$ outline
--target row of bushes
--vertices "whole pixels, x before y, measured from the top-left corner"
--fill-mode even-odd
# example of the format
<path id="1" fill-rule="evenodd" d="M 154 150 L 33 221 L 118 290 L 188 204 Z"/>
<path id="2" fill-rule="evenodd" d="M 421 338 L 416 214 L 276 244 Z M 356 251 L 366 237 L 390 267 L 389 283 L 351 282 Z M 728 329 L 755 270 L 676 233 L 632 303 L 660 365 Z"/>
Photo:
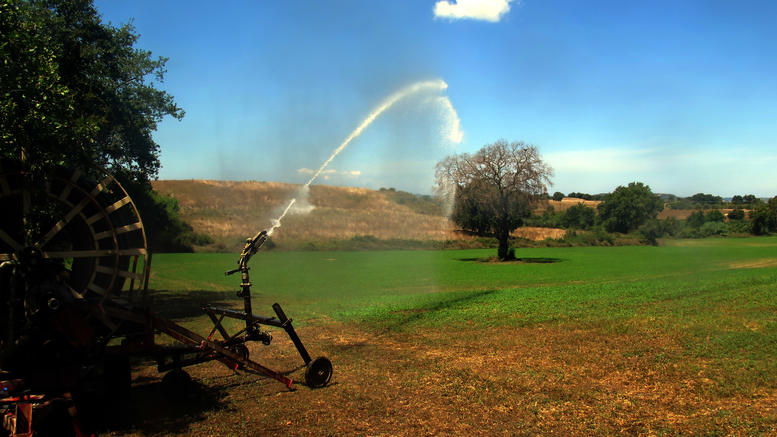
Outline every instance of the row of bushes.
<path id="1" fill-rule="evenodd" d="M 581 203 L 562 211 L 556 212 L 553 206 L 549 206 L 541 215 L 532 215 L 523 222 L 527 226 L 556 228 L 590 230 L 597 224 L 597 213 L 595 209 Z"/>

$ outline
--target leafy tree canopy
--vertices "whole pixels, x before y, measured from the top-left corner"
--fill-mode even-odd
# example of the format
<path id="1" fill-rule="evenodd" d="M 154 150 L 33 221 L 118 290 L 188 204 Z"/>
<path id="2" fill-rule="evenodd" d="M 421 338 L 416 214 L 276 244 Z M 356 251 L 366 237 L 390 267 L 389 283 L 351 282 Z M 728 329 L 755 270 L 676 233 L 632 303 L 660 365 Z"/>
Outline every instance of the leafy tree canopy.
<path id="1" fill-rule="evenodd" d="M 722 197 L 709 194 L 702 193 L 698 193 L 691 196 L 690 200 L 700 205 L 717 205 L 722 203 Z"/>
<path id="2" fill-rule="evenodd" d="M 162 82 L 166 58 L 153 59 L 150 52 L 133 48 L 138 37 L 130 23 L 116 28 L 103 23 L 90 0 L 0 0 L 0 34 L 4 35 L 0 47 L 0 136 L 3 156 L 24 160 L 32 170 L 45 170 L 48 166 L 64 164 L 75 167 L 88 167 L 96 163 L 140 182 L 155 178 L 159 168 L 159 147 L 152 138 L 152 133 L 165 115 L 181 119 L 184 113 L 174 102 L 172 96 L 155 88 L 155 82 Z"/>
<path id="3" fill-rule="evenodd" d="M 650 187 L 640 182 L 633 182 L 625 186 L 619 186 L 611 193 L 605 196 L 602 202 L 598 207 L 600 218 L 606 229 L 611 232 L 619 232 L 626 233 L 637 228 L 649 219 L 656 218 L 658 214 L 663 208 L 664 203 L 660 197 L 652 192 Z"/>
<path id="4" fill-rule="evenodd" d="M 761 235 L 771 232 L 777 232 L 777 195 L 767 202 L 758 204 L 750 213 L 751 227 L 752 234 Z"/>
<path id="5" fill-rule="evenodd" d="M 553 171 L 547 164 L 542 161 L 536 147 L 522 142 L 508 142 L 500 140 L 482 148 L 475 155 L 465 154 L 449 156 L 437 164 L 436 172 L 437 186 L 442 190 L 453 188 L 455 192 L 455 201 L 452 219 L 461 227 L 481 235 L 494 236 L 499 242 L 498 257 L 505 260 L 508 255 L 510 233 L 522 224 L 524 218 L 531 214 L 531 207 L 534 202 L 546 193 Z"/>
<path id="6" fill-rule="evenodd" d="M 158 124 L 166 115 L 179 119 L 185 114 L 175 103 L 172 96 L 157 88 L 165 73 L 166 58 L 152 58 L 151 53 L 134 47 L 138 37 L 130 23 L 116 28 L 102 22 L 91 0 L 0 0 L 0 134 L 0 158 L 21 159 L 32 175 L 45 175 L 50 167 L 63 165 L 88 171 L 95 165 L 105 167 L 118 178 L 130 193 L 144 218 L 152 249 L 187 250 L 197 236 L 179 218 L 171 200 L 154 194 L 149 181 L 157 177 L 159 166 L 159 146 L 151 137 Z"/>
<path id="7" fill-rule="evenodd" d="M 566 228 L 590 229 L 595 224 L 596 218 L 596 209 L 589 207 L 582 203 L 579 203 L 567 209 L 564 213 L 561 219 L 561 225 Z"/>

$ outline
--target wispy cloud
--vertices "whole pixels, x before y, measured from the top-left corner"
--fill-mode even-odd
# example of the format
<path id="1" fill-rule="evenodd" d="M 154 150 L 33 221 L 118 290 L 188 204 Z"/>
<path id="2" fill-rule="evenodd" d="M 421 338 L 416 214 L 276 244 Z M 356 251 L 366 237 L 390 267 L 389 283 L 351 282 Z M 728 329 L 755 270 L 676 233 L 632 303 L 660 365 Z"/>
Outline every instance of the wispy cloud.
<path id="1" fill-rule="evenodd" d="M 654 149 L 603 148 L 605 149 L 567 151 L 544 154 L 545 158 L 553 167 L 556 171 L 599 172 L 624 172 L 654 168 L 659 155 L 661 151 Z"/>
<path id="2" fill-rule="evenodd" d="M 435 3 L 434 10 L 434 14 L 436 18 L 461 19 L 483 20 L 485 21 L 496 22 L 500 21 L 502 17 L 510 11 L 510 3 L 515 0 L 440 0 Z"/>
<path id="3" fill-rule="evenodd" d="M 319 175 L 325 180 L 329 180 L 333 176 L 338 176 L 350 178 L 356 178 L 362 175 L 362 170 L 344 170 L 326 169 Z M 296 171 L 301 174 L 314 174 L 316 170 L 305 168 L 300 168 Z"/>
<path id="4" fill-rule="evenodd" d="M 687 147 L 639 149 L 625 147 L 553 152 L 542 156 L 555 170 L 554 186 L 561 190 L 596 193 L 609 192 L 617 186 L 636 181 L 646 183 L 656 192 L 670 193 L 686 196 L 701 192 L 727 196 L 735 194 L 753 193 L 759 196 L 772 196 L 777 185 L 777 176 L 753 178 L 752 174 L 769 174 L 777 158 L 774 154 L 765 154 L 754 162 L 752 149 L 742 148 L 720 149 L 708 148 L 702 153 L 689 151 Z"/>

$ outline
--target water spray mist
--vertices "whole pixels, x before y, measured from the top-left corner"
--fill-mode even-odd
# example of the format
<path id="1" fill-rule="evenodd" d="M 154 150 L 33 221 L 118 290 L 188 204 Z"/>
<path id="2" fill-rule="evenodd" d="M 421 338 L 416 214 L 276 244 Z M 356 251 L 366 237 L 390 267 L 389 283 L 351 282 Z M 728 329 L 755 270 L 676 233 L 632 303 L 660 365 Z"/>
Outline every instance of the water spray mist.
<path id="1" fill-rule="evenodd" d="M 449 86 L 442 80 L 437 80 L 417 82 L 394 93 L 381 102 L 345 139 L 333 152 L 304 185 L 301 191 L 306 190 L 326 168 L 337 155 L 341 152 L 371 124 L 374 120 L 398 101 L 410 95 L 426 91 L 444 91 Z M 460 142 L 463 135 L 460 129 L 458 117 L 448 97 L 440 97 L 442 108 L 446 111 L 449 126 L 446 126 L 449 139 L 454 142 Z M 272 221 L 272 226 L 267 232 L 268 236 L 272 234 L 276 228 L 281 226 L 281 221 L 296 201 L 296 198 L 292 198 L 280 217 Z"/>

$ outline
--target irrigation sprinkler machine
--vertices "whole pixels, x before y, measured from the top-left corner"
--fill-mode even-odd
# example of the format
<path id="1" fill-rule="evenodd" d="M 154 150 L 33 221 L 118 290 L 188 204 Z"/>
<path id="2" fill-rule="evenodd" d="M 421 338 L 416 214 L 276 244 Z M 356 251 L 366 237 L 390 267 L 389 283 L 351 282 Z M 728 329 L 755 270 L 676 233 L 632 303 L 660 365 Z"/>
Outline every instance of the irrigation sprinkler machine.
<path id="1" fill-rule="evenodd" d="M 58 169 L 40 177 L 25 170 L 21 162 L 5 161 L 0 163 L 0 396 L 1 436 L 62 435 L 81 435 L 92 426 L 90 421 L 125 407 L 131 384 L 131 357 L 147 357 L 156 361 L 159 372 L 166 372 L 160 386 L 171 397 L 189 387 L 191 380 L 184 367 L 216 360 L 236 371 L 248 372 L 277 380 L 291 390 L 293 381 L 285 373 L 270 369 L 249 357 L 248 341 L 269 345 L 273 337 L 261 327 L 269 326 L 283 329 L 293 342 L 305 366 L 305 384 L 313 389 L 328 385 L 334 369 L 326 357 L 312 359 L 279 303 L 272 305 L 275 315 L 268 317 L 253 314 L 249 261 L 280 223 L 247 239 L 235 269 L 225 274 L 241 274 L 239 295 L 243 301 L 243 311 L 207 305 L 201 308 L 214 325 L 204 336 L 153 313 L 148 288 L 151 260 L 143 224 L 135 204 L 118 181 L 102 169 L 78 170 Z M 236 319 L 240 329 L 230 335 L 224 319 Z M 157 334 L 165 334 L 174 340 L 163 344 L 156 342 Z"/>

